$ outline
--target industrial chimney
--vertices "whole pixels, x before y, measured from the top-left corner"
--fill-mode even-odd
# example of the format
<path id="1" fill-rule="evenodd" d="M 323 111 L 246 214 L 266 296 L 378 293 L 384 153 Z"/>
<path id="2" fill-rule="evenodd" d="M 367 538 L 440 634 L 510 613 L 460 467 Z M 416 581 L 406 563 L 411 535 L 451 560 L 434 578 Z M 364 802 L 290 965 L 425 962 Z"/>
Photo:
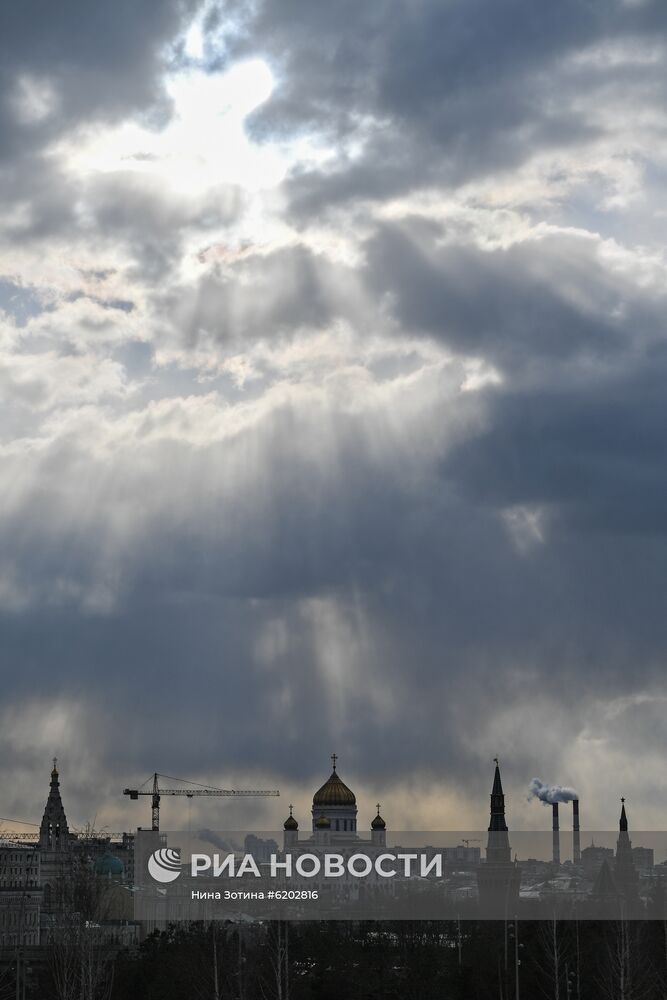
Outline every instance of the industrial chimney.
<path id="1" fill-rule="evenodd" d="M 553 861 L 554 865 L 560 866 L 560 851 L 559 828 L 559 809 L 558 802 L 552 802 L 552 811 L 553 821 L 552 825 L 553 837 Z"/>
<path id="2" fill-rule="evenodd" d="M 573 860 L 574 864 L 579 864 L 581 861 L 580 838 L 579 809 L 579 801 L 576 797 L 573 801 Z"/>

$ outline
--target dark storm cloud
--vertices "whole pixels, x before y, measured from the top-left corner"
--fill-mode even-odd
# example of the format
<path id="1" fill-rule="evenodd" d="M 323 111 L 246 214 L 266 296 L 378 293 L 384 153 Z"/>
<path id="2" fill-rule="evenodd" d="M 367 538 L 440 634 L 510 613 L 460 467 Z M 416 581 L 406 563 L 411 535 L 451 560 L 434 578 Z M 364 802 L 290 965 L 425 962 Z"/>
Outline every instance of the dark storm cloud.
<path id="1" fill-rule="evenodd" d="M 51 161 L 40 153 L 31 151 L 25 158 L 18 154 L 1 168 L 0 203 L 3 207 L 2 229 L 4 237 L 15 245 L 28 240 L 37 240 L 55 235 L 64 238 L 73 235 L 76 227 L 77 185 Z M 17 206 L 26 206 L 26 210 L 17 217 L 15 213 Z"/>
<path id="2" fill-rule="evenodd" d="M 352 637 L 359 628 L 350 591 L 373 589 L 379 568 L 394 559 L 385 547 L 397 520 L 409 520 L 414 501 L 402 478 L 410 456 L 399 469 L 380 461 L 358 420 L 341 420 L 333 456 L 309 456 L 302 450 L 314 418 L 307 412 L 273 414 L 259 441 L 245 435 L 232 445 L 201 450 L 164 444 L 114 476 L 100 466 L 104 497 L 85 513 L 76 504 L 75 523 L 64 510 L 55 515 L 49 482 L 59 478 L 53 464 L 73 470 L 84 460 L 63 451 L 39 471 L 44 493 L 21 511 L 3 543 L 3 567 L 22 562 L 21 586 L 38 589 L 31 612 L 4 618 L 4 656 L 47 679 L 42 696 L 75 689 L 98 707 L 101 677 L 108 676 L 100 741 L 111 732 L 117 711 L 125 714 L 126 743 L 114 755 L 114 768 L 142 756 L 146 738 L 164 770 L 202 769 L 212 757 L 238 768 L 271 759 L 276 767 L 302 774 L 309 770 L 300 749 L 324 727 L 338 729 L 340 740 L 353 735 L 358 711 L 364 711 L 370 732 L 376 728 L 361 675 L 343 696 L 351 711 L 347 723 L 332 710 L 331 679 L 317 669 L 322 643 L 308 603 L 313 599 L 342 603 L 340 618 L 349 620 Z M 121 605 L 106 613 L 72 613 L 67 592 L 87 594 L 105 577 L 113 578 L 120 567 L 124 579 Z M 113 531 L 122 507 L 144 492 L 147 528 L 129 544 Z M 218 498 L 237 461 L 260 448 L 259 471 L 222 508 Z M 348 643 L 346 653 L 353 671 L 381 670 L 384 641 L 380 632 L 370 662 L 361 662 Z M 152 723 L 140 724 L 136 709 L 150 701 L 168 725 L 159 736 Z M 277 619 L 286 638 L 258 656 L 257 643 Z M 162 498 L 151 497 L 156 462 L 168 477 Z M 72 486 L 85 497 L 97 491 L 93 476 Z M 275 731 L 281 728 L 285 742 L 276 761 Z M 201 736 L 193 742 L 191 720 L 196 716 Z M 18 674 L 16 696 L 30 694 Z M 66 603 L 47 610 L 59 590 Z M 319 720 L 311 713 L 314 703 L 322 706 Z M 67 646 L 66 665 L 55 671 Z"/>
<path id="3" fill-rule="evenodd" d="M 626 370 L 582 384 L 542 386 L 539 391 L 499 391 L 490 415 L 490 429 L 474 442 L 464 446 L 447 462 L 447 474 L 453 476 L 467 495 L 478 501 L 501 507 L 517 504 L 547 504 L 555 510 L 558 521 L 577 532 L 663 537 L 667 532 L 667 450 L 663 430 L 667 423 L 667 404 L 664 388 L 667 371 L 667 356 L 664 347 L 629 365 Z M 639 549 L 650 543 L 638 540 Z"/>
<path id="4" fill-rule="evenodd" d="M 106 614 L 77 614 L 66 606 L 5 617 L 3 650 L 14 666 L 16 696 L 30 697 L 37 675 L 43 698 L 71 690 L 90 700 L 102 717 L 96 739 L 113 747 L 113 767 L 119 772 L 156 761 L 168 773 L 200 774 L 215 761 L 232 771 L 270 764 L 283 777 L 312 778 L 324 765 L 303 754 L 303 747 L 344 747 L 348 769 L 388 781 L 418 771 L 465 789 L 476 766 L 461 728 L 474 722 L 483 732 L 492 703 L 507 706 L 508 677 L 521 666 L 521 681 L 512 696 L 561 698 L 567 686 L 577 691 L 571 707 L 571 725 L 583 725 L 589 696 L 597 694 L 602 672 L 606 691 L 623 692 L 660 678 L 659 654 L 666 649 L 665 618 L 658 600 L 646 601 L 665 571 L 666 545 L 615 544 L 600 536 L 576 539 L 561 534 L 520 559 L 491 505 L 453 498 L 434 481 L 424 494 L 404 487 L 405 470 L 382 471 L 360 460 L 352 435 L 342 444 L 344 476 L 327 492 L 310 470 L 305 489 L 284 436 L 275 436 L 266 477 L 278 484 L 278 499 L 255 508 L 248 495 L 218 517 L 234 524 L 238 538 L 216 536 L 215 511 L 197 504 L 200 528 L 176 518 L 151 518 L 152 526 L 123 558 L 125 582 L 122 606 Z M 33 574 L 44 581 L 63 570 L 95 576 L 96 559 L 115 560 L 114 550 L 84 551 L 78 531 L 45 553 L 45 538 L 34 532 Z M 342 711 L 336 711 L 336 685 L 319 666 L 323 641 L 311 600 L 336 611 L 335 624 L 344 634 L 333 661 L 341 687 Z M 513 734 L 512 770 L 529 772 L 535 750 Z M 257 643 L 277 621 L 284 637 L 265 662 L 258 656 Z M 189 460 L 172 452 L 167 458 L 175 479 L 181 478 Z M 217 459 L 209 452 L 197 468 L 201 494 L 209 491 L 200 471 Z M 123 741 L 117 741 L 115 719 L 123 717 Z M 642 586 L 629 567 L 641 561 Z M 633 676 L 626 671 L 629 654 L 637 661 Z M 375 704 L 374 687 L 386 702 L 380 711 Z M 401 733 L 400 741 L 387 741 L 387 730 Z M 125 479 L 121 493 L 135 492 Z"/>
<path id="5" fill-rule="evenodd" d="M 367 277 L 371 290 L 387 298 L 401 328 L 435 335 L 457 351 L 480 355 L 513 369 L 528 369 L 543 362 L 579 358 L 596 359 L 601 366 L 662 336 L 665 298 L 660 292 L 649 296 L 633 279 L 617 274 L 601 259 L 599 241 L 584 234 L 556 233 L 528 238 L 505 249 L 487 250 L 454 235 L 448 240 L 447 228 L 418 220 L 406 220 L 398 225 L 383 225 L 367 244 Z"/>
<path id="6" fill-rule="evenodd" d="M 599 253 L 600 243 L 586 236 L 562 233 L 521 242 L 507 249 L 488 251 L 454 242 L 437 247 L 438 226 L 411 223 L 382 228 L 368 245 L 368 273 L 371 287 L 385 297 L 401 328 L 430 333 L 458 352 L 482 356 L 497 365 L 504 381 L 489 391 L 486 431 L 461 444 L 446 462 L 446 473 L 471 500 L 500 509 L 522 504 L 547 505 L 560 523 L 599 532 L 665 533 L 667 490 L 663 428 L 667 420 L 664 386 L 667 356 L 664 345 L 664 293 L 654 288 L 650 294 L 634 276 L 612 268 Z"/>
<path id="7" fill-rule="evenodd" d="M 139 5 L 125 0 L 111 5 L 68 0 L 54 8 L 40 0 L 4 5 L 0 35 L 0 62 L 2 77 L 2 105 L 0 160 L 29 156 L 68 126 L 96 118 L 110 121 L 165 101 L 160 75 L 165 65 L 165 47 L 199 5 L 195 0 L 150 0 Z M 52 87 L 52 108 L 46 107 L 22 118 L 15 105 L 22 98 L 15 89 L 22 78 Z"/>
<path id="8" fill-rule="evenodd" d="M 233 769 L 273 762 L 278 773 L 311 779 L 312 762 L 303 757 L 303 745 L 343 744 L 351 767 L 391 782 L 415 770 L 437 779 L 445 765 L 450 783 L 469 790 L 475 767 L 460 719 L 483 718 L 493 704 L 511 698 L 577 698 L 569 713 L 570 737 L 585 725 L 587 706 L 601 686 L 617 695 L 657 683 L 667 646 L 660 583 L 667 566 L 661 499 L 664 495 L 659 295 L 639 294 L 635 281 L 607 270 L 588 237 L 561 234 L 495 251 L 439 245 L 440 227 L 409 220 L 380 228 L 367 245 L 367 266 L 358 273 L 402 333 L 437 339 L 458 352 L 492 358 L 505 380 L 476 394 L 458 394 L 463 374 L 455 369 L 425 406 L 429 423 L 445 426 L 469 409 L 469 425 L 450 449 L 426 449 L 417 428 L 402 445 L 363 417 L 334 410 L 323 425 L 307 403 L 269 411 L 258 434 L 243 432 L 221 444 L 177 443 L 158 413 L 134 432 L 137 450 L 94 461 L 72 440 L 43 457 L 36 474 L 41 487 L 17 508 L 3 545 L 3 567 L 17 567 L 16 588 L 31 594 L 30 608 L 5 620 L 6 655 L 50 678 L 43 690 L 75 689 L 111 717 L 122 710 L 130 689 L 137 706 L 150 702 L 169 728 L 144 722 L 140 711 L 128 711 L 126 745 L 112 755 L 119 771 L 148 756 L 164 770 L 198 775 L 214 757 Z M 344 310 L 339 298 L 329 304 L 323 290 L 341 284 L 340 272 L 301 247 L 247 259 L 202 280 L 190 297 L 182 293 L 160 308 L 186 336 L 205 328 L 221 340 L 324 326 Z M 505 514 L 521 507 L 545 509 L 544 535 L 523 552 L 514 542 Z M 511 756 L 517 773 L 532 768 L 534 747 L 515 738 Z M 386 728 L 401 730 L 400 745 L 386 747 Z M 100 697 L 100 680 L 112 675 L 117 686 Z M 203 736 L 193 745 L 190 724 L 196 716 Z M 67 641 L 65 674 L 54 669 Z M 194 680 L 183 690 L 184 663 Z M 63 507 L 62 476 L 71 494 Z M 283 734 L 276 762 L 275 732 Z M 422 733 L 431 733 L 425 758 Z M 267 635 L 267 655 L 257 652 Z"/>
<path id="9" fill-rule="evenodd" d="M 124 765 L 150 740 L 150 752 L 166 771 L 177 758 L 194 774 L 214 755 L 239 768 L 275 758 L 275 731 L 283 733 L 276 767 L 301 776 L 310 772 L 301 748 L 334 740 L 346 745 L 350 765 L 386 777 L 410 773 L 418 760 L 421 772 L 438 775 L 443 761 L 466 782 L 470 763 L 459 724 L 463 705 L 466 718 L 481 718 L 491 699 L 501 699 L 513 667 L 522 664 L 522 694 L 561 697 L 565 687 L 576 686 L 579 704 L 571 723 L 582 723 L 587 697 L 598 690 L 602 671 L 607 691 L 623 692 L 638 682 L 653 683 L 667 640 L 660 600 L 647 598 L 665 571 L 665 544 L 626 540 L 610 546 L 608 532 L 573 533 L 557 522 L 543 543 L 519 555 L 499 513 L 508 503 L 559 502 L 548 481 L 536 497 L 528 482 L 499 494 L 509 475 L 502 450 L 494 466 L 485 437 L 465 443 L 442 463 L 440 477 L 422 472 L 415 439 L 400 449 L 391 437 L 378 455 L 378 436 L 358 418 L 336 417 L 334 449 L 315 459 L 307 443 L 315 418 L 306 410 L 271 413 L 259 439 L 243 434 L 232 444 L 197 449 L 168 443 L 141 448 L 134 459 L 117 454 L 115 475 L 105 461 L 91 474 L 90 461 L 62 450 L 40 469 L 41 494 L 18 509 L 3 544 L 3 567 L 22 564 L 24 576 L 16 582 L 39 595 L 29 612 L 4 618 L 5 650 L 31 691 L 35 669 L 42 675 L 41 693 L 73 688 L 109 713 L 128 712 L 128 743 L 113 756 Z M 106 583 L 121 596 L 108 607 L 74 613 L 71 606 Z M 87 471 L 73 490 L 72 511 L 61 510 L 56 490 L 66 469 Z M 513 430 L 527 474 L 546 444 Z M 225 501 L 220 498 L 237 464 L 254 455 L 257 466 Z M 144 721 L 138 706 L 148 703 L 171 724 L 168 730 Z M 319 664 L 328 654 L 340 679 L 343 712 L 336 712 L 336 683 Z M 261 657 L 256 644 L 279 622 L 279 640 Z M 477 485 L 465 462 L 476 457 L 490 482 Z M 341 628 L 340 646 L 327 654 L 327 615 L 333 615 L 331 640 Z M 385 745 L 386 726 L 401 728 L 400 748 Z M 514 765 L 529 764 L 530 748 L 515 746 Z M 512 433 L 500 409 L 493 414 L 498 433 Z M 628 634 L 636 664 L 633 676 L 627 675 Z M 125 535 L 129 503 L 134 508 L 135 533 Z M 196 716 L 203 736 L 192 744 L 190 722 Z M 376 684 L 387 702 L 380 712 L 373 703 Z M 428 759 L 424 759 L 422 732 L 430 732 Z M 641 582 L 627 567 L 642 561 Z M 581 677 L 582 661 L 599 665 Z M 160 495 L 155 495 L 155 468 L 160 468 Z M 92 507 L 82 498 L 98 495 Z"/>
<path id="10" fill-rule="evenodd" d="M 604 127 L 581 101 L 581 95 L 599 93 L 601 102 L 621 107 L 632 90 L 638 100 L 660 103 L 660 91 L 654 67 L 636 64 L 629 68 L 565 65 L 563 60 L 593 44 L 616 42 L 648 46 L 667 28 L 667 11 L 660 1 L 629 5 L 616 0 L 593 3 L 575 0 L 538 8 L 528 0 L 511 0 L 502 4 L 487 0 L 322 6 L 294 0 L 286 5 L 261 4 L 241 50 L 261 50 L 276 67 L 278 84 L 271 99 L 256 112 L 250 122 L 253 135 L 264 138 L 319 131 L 336 143 L 354 136 L 364 144 L 361 153 L 349 158 L 344 151 L 334 166 L 295 173 L 288 187 L 294 214 L 303 221 L 326 207 L 354 197 L 377 199 L 433 183 L 452 184 L 519 164 L 539 150 L 567 148 L 602 133 Z"/>

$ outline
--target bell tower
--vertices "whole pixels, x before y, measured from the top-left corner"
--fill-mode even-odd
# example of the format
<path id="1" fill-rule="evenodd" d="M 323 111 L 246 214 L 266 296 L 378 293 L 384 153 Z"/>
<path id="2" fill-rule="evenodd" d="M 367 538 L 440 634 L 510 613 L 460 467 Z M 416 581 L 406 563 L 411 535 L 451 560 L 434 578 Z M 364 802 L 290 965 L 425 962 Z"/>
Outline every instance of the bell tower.
<path id="1" fill-rule="evenodd" d="M 69 833 L 66 816 L 60 793 L 59 774 L 57 767 L 57 759 L 54 756 L 49 793 L 40 827 L 39 847 L 42 852 L 55 852 L 68 849 L 69 844 Z"/>

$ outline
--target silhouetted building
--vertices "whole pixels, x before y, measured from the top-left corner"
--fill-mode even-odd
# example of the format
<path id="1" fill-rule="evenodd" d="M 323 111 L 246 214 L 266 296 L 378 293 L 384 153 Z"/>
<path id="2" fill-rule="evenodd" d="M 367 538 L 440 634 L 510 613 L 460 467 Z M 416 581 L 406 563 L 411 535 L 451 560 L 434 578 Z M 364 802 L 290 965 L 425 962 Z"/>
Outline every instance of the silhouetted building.
<path id="1" fill-rule="evenodd" d="M 333 769 L 329 777 L 313 796 L 312 809 L 312 835 L 299 838 L 299 826 L 290 804 L 289 815 L 284 823 L 284 847 L 304 852 L 333 844 L 337 849 L 365 850 L 369 848 L 382 849 L 386 844 L 386 824 L 380 813 L 380 804 L 376 805 L 376 813 L 369 825 L 370 839 L 357 831 L 357 807 L 355 794 L 342 780 L 337 771 L 337 754 L 332 754 Z"/>
<path id="2" fill-rule="evenodd" d="M 638 874 L 634 864 L 632 846 L 628 832 L 628 822 L 624 803 L 625 799 L 621 798 L 622 806 L 619 824 L 619 835 L 617 843 L 614 871 L 615 881 L 619 891 L 628 905 L 633 905 L 638 899 Z"/>
<path id="3" fill-rule="evenodd" d="M 640 872 L 650 873 L 654 867 L 654 849 L 637 846 L 632 848 L 632 855 L 635 868 Z"/>
<path id="4" fill-rule="evenodd" d="M 593 879 L 600 870 L 605 861 L 610 863 L 613 861 L 614 853 L 613 849 L 596 845 L 592 840 L 590 845 L 581 851 L 581 863 L 585 873 L 589 878 Z"/>
<path id="5" fill-rule="evenodd" d="M 477 867 L 481 861 L 481 849 L 478 847 L 472 847 L 468 845 L 459 845 L 455 847 L 443 847 L 440 851 L 448 868 L 456 867 L 467 868 Z"/>
<path id="6" fill-rule="evenodd" d="M 505 800 L 497 759 L 490 801 L 490 820 L 486 852 L 486 859 L 477 870 L 477 876 L 480 907 L 484 915 L 512 915 L 518 903 L 521 873 L 516 862 L 512 862 L 511 849 L 505 817 Z"/>
<path id="7" fill-rule="evenodd" d="M 41 878 L 43 890 L 43 908 L 45 913 L 55 912 L 60 904 L 59 898 L 62 879 L 70 875 L 73 862 L 73 849 L 76 838 L 70 834 L 66 816 L 60 793 L 59 773 L 57 767 L 57 759 L 54 757 L 49 791 L 41 824 L 38 844 L 41 863 Z"/>

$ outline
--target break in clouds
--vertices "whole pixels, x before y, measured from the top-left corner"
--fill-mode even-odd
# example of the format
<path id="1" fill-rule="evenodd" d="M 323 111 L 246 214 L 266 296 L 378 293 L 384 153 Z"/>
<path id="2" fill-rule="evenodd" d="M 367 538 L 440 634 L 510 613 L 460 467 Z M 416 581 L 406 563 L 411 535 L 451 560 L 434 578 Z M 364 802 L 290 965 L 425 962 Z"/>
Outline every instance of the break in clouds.
<path id="1" fill-rule="evenodd" d="M 280 787 L 302 816 L 334 749 L 370 820 L 377 795 L 392 828 L 484 825 L 492 756 L 501 755 L 513 822 L 538 828 L 546 819 L 524 792 L 534 774 L 578 789 L 588 826 L 614 824 L 619 795 L 627 794 L 635 828 L 663 825 L 667 559 L 665 205 L 667 10 L 661 0 L 573 0 L 537 9 L 532 0 L 377 3 L 193 3 L 15 5 L 3 18 L 0 116 L 0 617 L 3 681 L 1 792 L 6 815 L 39 819 L 51 754 L 58 753 L 69 815 L 122 827 L 138 821 L 118 792 L 154 770 L 232 786 L 259 780 Z M 242 820 L 277 826 L 284 808 L 251 804 Z"/>

